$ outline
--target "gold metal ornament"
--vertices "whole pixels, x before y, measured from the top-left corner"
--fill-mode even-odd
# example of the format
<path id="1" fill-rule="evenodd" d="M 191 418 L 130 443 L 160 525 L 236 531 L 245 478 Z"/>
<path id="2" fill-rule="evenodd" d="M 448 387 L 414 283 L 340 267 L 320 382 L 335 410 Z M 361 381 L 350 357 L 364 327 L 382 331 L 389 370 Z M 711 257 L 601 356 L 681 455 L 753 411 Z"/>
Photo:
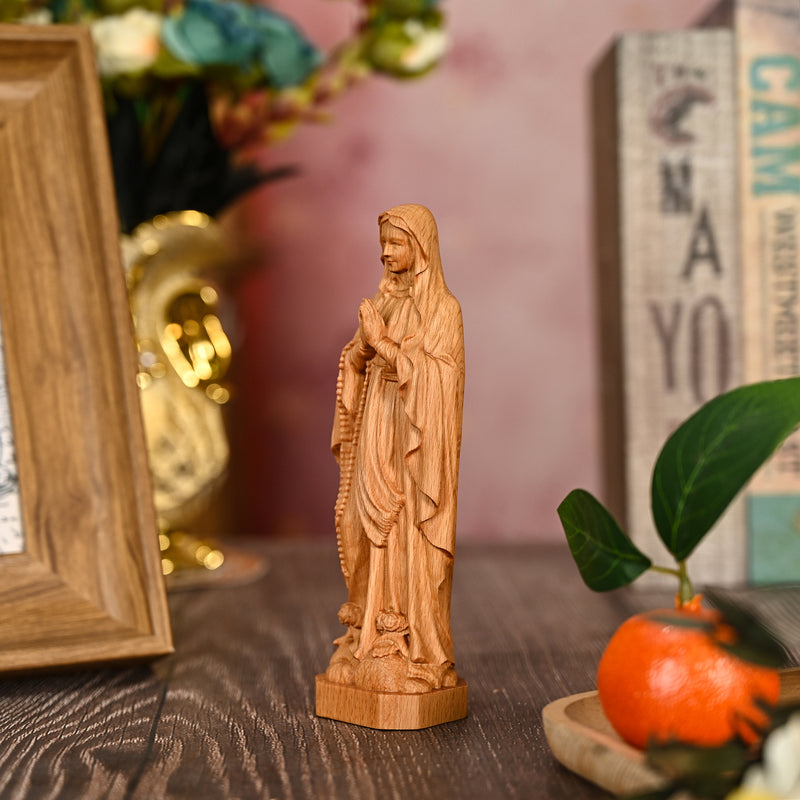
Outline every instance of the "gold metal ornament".
<path id="1" fill-rule="evenodd" d="M 223 380 L 230 364 L 231 346 L 219 316 L 220 295 L 211 277 L 230 261 L 230 252 L 218 223 L 206 215 L 191 210 L 158 216 L 136 228 L 122 243 L 139 361 L 138 383 L 154 489 L 155 506 L 161 522 L 162 562 L 165 574 L 184 568 L 217 569 L 224 556 L 217 550 L 187 533 L 191 521 L 208 506 L 224 476 L 229 462 L 229 446 L 221 408 L 231 396 Z"/>

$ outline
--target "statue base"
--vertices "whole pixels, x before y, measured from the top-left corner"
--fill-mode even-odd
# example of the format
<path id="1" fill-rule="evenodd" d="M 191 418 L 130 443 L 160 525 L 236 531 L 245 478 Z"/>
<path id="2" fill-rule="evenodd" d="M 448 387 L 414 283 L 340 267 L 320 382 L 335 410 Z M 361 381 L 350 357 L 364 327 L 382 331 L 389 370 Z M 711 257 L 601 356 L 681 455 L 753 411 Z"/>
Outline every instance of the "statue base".
<path id="1" fill-rule="evenodd" d="M 468 688 L 466 682 L 460 679 L 455 687 L 439 689 L 417 694 L 372 691 L 347 684 L 334 683 L 322 675 L 316 675 L 316 712 L 318 716 L 383 730 L 416 730 L 465 718 L 467 714 L 467 702 Z"/>

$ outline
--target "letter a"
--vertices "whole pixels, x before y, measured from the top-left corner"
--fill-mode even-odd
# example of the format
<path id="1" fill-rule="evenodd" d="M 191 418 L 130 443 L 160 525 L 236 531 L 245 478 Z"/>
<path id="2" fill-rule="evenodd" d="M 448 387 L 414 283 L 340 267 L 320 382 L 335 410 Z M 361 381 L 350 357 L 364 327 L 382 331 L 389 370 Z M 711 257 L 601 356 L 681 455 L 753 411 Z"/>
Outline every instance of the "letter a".
<path id="1" fill-rule="evenodd" d="M 703 207 L 691 238 L 688 255 L 682 273 L 682 278 L 689 279 L 696 262 L 701 261 L 709 261 L 716 274 L 721 275 L 722 271 L 713 230 L 707 208 Z"/>
<path id="2" fill-rule="evenodd" d="M 751 102 L 751 109 L 752 119 L 751 130 L 754 138 L 773 134 L 798 126 L 800 122 L 800 110 L 796 106 L 770 102 L 764 100 L 756 99 Z"/>

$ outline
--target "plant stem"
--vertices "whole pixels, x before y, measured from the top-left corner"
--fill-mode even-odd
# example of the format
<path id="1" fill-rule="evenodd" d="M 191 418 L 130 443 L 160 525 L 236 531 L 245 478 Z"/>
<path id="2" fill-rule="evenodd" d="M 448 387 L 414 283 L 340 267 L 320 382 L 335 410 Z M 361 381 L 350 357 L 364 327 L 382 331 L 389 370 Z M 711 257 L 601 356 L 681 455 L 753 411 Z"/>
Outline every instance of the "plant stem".
<path id="1" fill-rule="evenodd" d="M 650 567 L 651 570 L 662 574 L 672 575 L 677 578 L 679 582 L 678 601 L 680 606 L 688 604 L 694 597 L 694 590 L 686 568 L 686 562 L 682 561 L 678 563 L 678 568 L 663 567 L 654 565 Z"/>
<path id="2" fill-rule="evenodd" d="M 681 606 L 682 606 L 691 602 L 695 595 L 693 587 L 687 572 L 685 560 L 679 562 L 680 583 L 679 594 L 679 601 Z"/>
<path id="3" fill-rule="evenodd" d="M 650 570 L 663 574 L 671 575 L 680 579 L 681 577 L 681 573 L 678 569 L 667 567 L 652 565 L 650 568 Z"/>

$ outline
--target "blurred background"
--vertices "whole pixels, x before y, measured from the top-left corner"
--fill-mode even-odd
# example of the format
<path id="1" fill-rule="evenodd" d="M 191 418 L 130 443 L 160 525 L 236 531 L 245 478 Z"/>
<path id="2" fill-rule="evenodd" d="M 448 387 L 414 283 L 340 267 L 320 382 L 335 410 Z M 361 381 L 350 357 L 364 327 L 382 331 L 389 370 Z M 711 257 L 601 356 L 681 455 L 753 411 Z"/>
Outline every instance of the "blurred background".
<path id="1" fill-rule="evenodd" d="M 334 103 L 330 125 L 302 127 L 289 142 L 268 149 L 268 166 L 297 165 L 300 174 L 256 190 L 230 212 L 226 223 L 244 246 L 257 248 L 259 264 L 238 284 L 233 379 L 237 388 L 230 415 L 233 456 L 230 497 L 233 533 L 260 536 L 331 537 L 338 473 L 329 448 L 339 350 L 354 331 L 359 300 L 374 293 L 380 273 L 377 214 L 402 202 L 427 204 L 437 218 L 446 280 L 462 306 L 465 327 L 466 383 L 460 480 L 458 537 L 462 540 L 563 540 L 555 509 L 566 493 L 577 485 L 600 493 L 597 404 L 598 380 L 594 326 L 587 76 L 614 36 L 625 31 L 674 29 L 692 25 L 711 4 L 706 0 L 575 0 L 569 4 L 556 0 L 444 0 L 451 51 L 438 68 L 424 79 L 401 82 L 375 76 Z M 291 15 L 313 40 L 330 47 L 352 27 L 353 4 L 328 0 L 284 0 L 271 5 Z"/>

